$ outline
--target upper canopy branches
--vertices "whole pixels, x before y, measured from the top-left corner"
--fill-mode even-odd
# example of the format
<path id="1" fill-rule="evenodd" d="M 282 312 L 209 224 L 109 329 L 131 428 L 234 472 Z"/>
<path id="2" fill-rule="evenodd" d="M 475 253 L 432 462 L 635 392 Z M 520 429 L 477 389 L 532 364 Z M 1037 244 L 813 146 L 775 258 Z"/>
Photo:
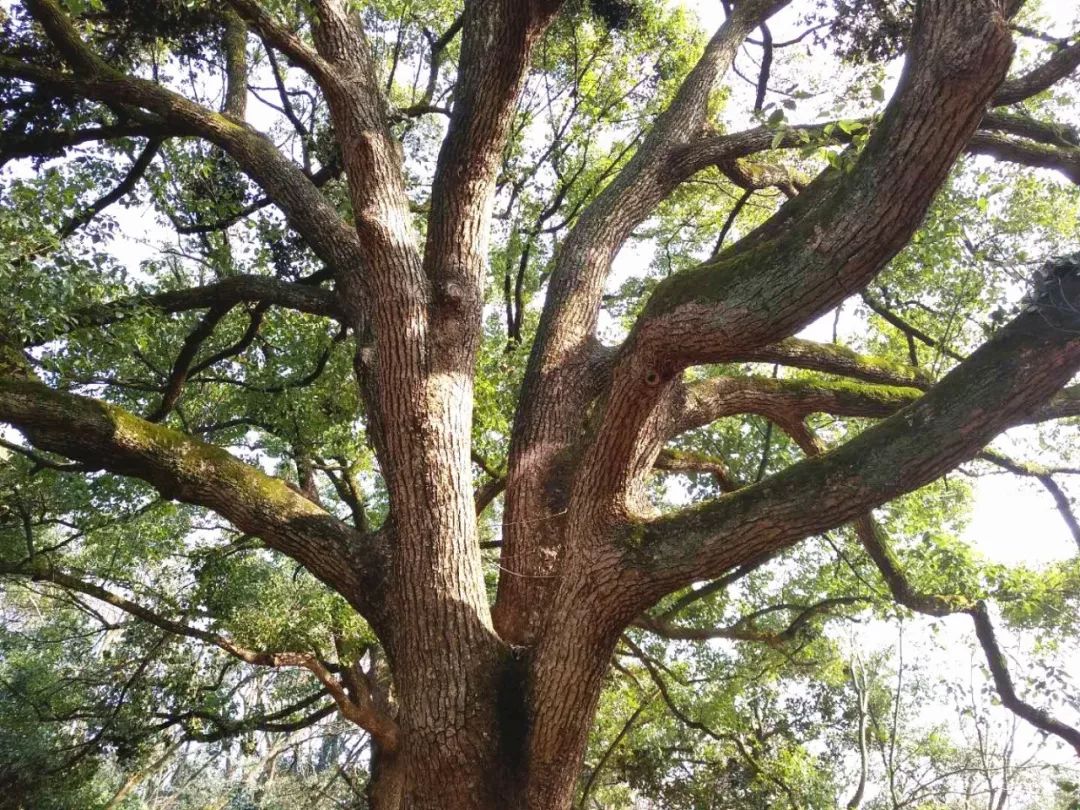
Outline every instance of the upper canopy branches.
<path id="1" fill-rule="evenodd" d="M 908 240 L 982 116 L 1008 65 L 1013 49 L 1001 9 L 990 3 L 967 5 L 962 13 L 944 4 L 922 4 L 910 55 L 899 89 L 853 169 L 826 173 L 771 221 L 710 264 L 671 279 L 654 293 L 631 341 L 639 347 L 659 342 L 649 335 L 663 335 L 664 348 L 651 349 L 659 373 L 668 375 L 667 367 L 724 359 L 733 353 L 780 339 L 864 285 Z"/>
<path id="2" fill-rule="evenodd" d="M 16 523 L 0 489 L 0 540 L 26 525 L 26 548 L 0 548 L 0 575 L 37 578 L 125 611 L 153 629 L 213 645 L 246 663 L 301 666 L 385 748 L 420 739 L 436 753 L 486 722 L 479 745 L 529 748 L 528 780 L 541 781 L 574 755 L 566 729 L 591 712 L 616 638 L 665 595 L 710 578 L 702 603 L 773 556 L 931 482 L 978 454 L 1003 429 L 1080 413 L 1080 393 L 1067 386 L 1080 365 L 1080 273 L 1075 256 L 1056 265 L 1032 300 L 1013 306 L 1041 253 L 1059 252 L 1080 199 L 989 160 L 1056 169 L 1080 184 L 1080 139 L 1071 124 L 1053 122 L 1052 92 L 1080 65 L 1080 44 L 1058 40 L 1009 78 L 1015 1 L 919 0 L 913 30 L 904 15 L 879 21 L 872 2 L 848 20 L 844 4 L 749 0 L 731 3 L 718 30 L 703 34 L 673 5 L 641 3 L 611 31 L 583 3 L 552 0 L 209 2 L 26 0 L 0 26 L 0 163 L 6 164 L 0 230 L 0 296 L 12 322 L 0 324 L 0 417 L 37 449 L 0 439 L 28 457 L 10 491 L 20 507 L 35 476 L 104 471 L 146 482 L 168 499 L 199 506 L 200 525 L 162 528 L 177 554 L 133 562 L 128 580 L 78 565 L 78 541 L 35 546 L 52 514 Z M 258 653 L 302 646 L 239 644 L 234 625 L 218 632 L 211 580 L 224 556 L 222 580 L 276 565 L 287 595 L 306 569 L 370 623 L 392 666 L 393 693 L 375 714 L 355 668 L 328 664 L 334 655 Z M 816 61 L 847 31 L 877 54 L 907 52 L 899 86 L 880 116 L 886 69 L 830 76 Z M 332 639 L 338 659 L 383 667 L 367 630 L 342 632 L 340 613 L 300 604 L 317 631 L 306 651 Z M 711 473 L 722 496 L 679 510 L 650 478 L 654 469 Z M 729 625 L 727 637 L 784 645 L 833 605 L 862 604 L 858 597 L 816 595 L 783 631 Z M 534 714 L 526 742 L 502 739 L 502 704 L 482 697 L 496 688 L 517 702 L 519 675 Z M 836 416 L 835 435 L 857 436 L 830 452 L 797 461 L 797 449 L 819 449 L 808 416 Z M 191 600 L 140 597 L 177 568 L 196 591 Z M 793 336 L 828 312 L 836 312 L 830 339 Z M 505 334 L 492 292 L 498 278 L 508 314 Z M 261 579 L 235 598 L 261 605 Z M 1068 512 L 1068 483 L 1047 486 Z M 138 528 L 120 527 L 116 546 L 132 543 Z M 679 628 L 657 618 L 650 627 L 679 637 Z M 76 491 L 79 506 L 110 503 Z M 1013 467 L 1046 483 L 1048 471 Z"/>
<path id="3" fill-rule="evenodd" d="M 1065 385 L 1080 368 L 1080 263 L 1075 256 L 1063 264 L 1053 292 L 1007 326 L 924 395 L 894 415 L 831 452 L 802 461 L 767 480 L 699 508 L 661 518 L 643 527 L 643 540 L 626 553 L 662 593 L 695 580 L 711 578 L 763 556 L 769 556 L 795 540 L 837 526 L 902 493 L 918 488 L 975 454 L 999 432 L 1026 419 Z"/>

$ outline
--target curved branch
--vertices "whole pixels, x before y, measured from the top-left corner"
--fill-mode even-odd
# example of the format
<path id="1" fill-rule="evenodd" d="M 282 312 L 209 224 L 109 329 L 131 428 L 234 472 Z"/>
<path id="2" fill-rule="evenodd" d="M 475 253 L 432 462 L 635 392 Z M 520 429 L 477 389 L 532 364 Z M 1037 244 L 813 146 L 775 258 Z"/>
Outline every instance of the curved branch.
<path id="1" fill-rule="evenodd" d="M 1059 49 L 1045 62 L 1023 75 L 1006 81 L 995 94 L 992 103 L 994 107 L 1018 103 L 1049 88 L 1055 83 L 1080 67 L 1080 37 L 1072 44 Z"/>
<path id="2" fill-rule="evenodd" d="M 159 138 L 150 141 L 132 164 L 127 174 L 117 186 L 66 222 L 60 230 L 59 236 L 61 240 L 71 236 L 75 231 L 91 222 L 93 218 L 131 192 L 147 170 L 160 149 L 162 142 Z"/>
<path id="3" fill-rule="evenodd" d="M 1044 710 L 1027 703 L 1017 694 L 1003 654 L 998 644 L 992 623 L 984 603 L 980 601 L 968 611 L 973 620 L 977 637 L 983 650 L 998 693 L 1004 706 L 1037 728 L 1047 733 L 1055 735 L 1069 743 L 1080 757 L 1080 730 L 1057 719 Z"/>
<path id="4" fill-rule="evenodd" d="M 769 608 L 766 612 L 784 611 L 799 611 L 786 627 L 779 631 L 768 631 L 757 629 L 754 620 L 761 612 L 752 617 L 745 617 L 726 627 L 686 627 L 664 619 L 644 616 L 636 621 L 635 625 L 661 637 L 671 640 L 703 641 L 722 638 L 729 640 L 759 642 L 771 645 L 779 645 L 792 640 L 813 620 L 837 607 L 846 606 L 868 602 L 866 597 L 849 596 L 828 598 L 810 605 L 776 605 Z"/>
<path id="5" fill-rule="evenodd" d="M 339 706 L 332 702 L 294 720 L 278 719 L 290 716 L 327 695 L 329 691 L 322 687 L 318 692 L 289 706 L 264 716 L 246 717 L 239 720 L 232 720 L 215 715 L 209 712 L 187 712 L 165 718 L 159 727 L 176 725 L 191 719 L 198 719 L 207 721 L 217 727 L 217 731 L 205 732 L 196 732 L 189 728 L 184 728 L 184 737 L 189 740 L 205 743 L 229 739 L 250 731 L 260 731 L 277 734 L 294 732 L 309 727 L 336 712 L 340 712 Z"/>
<path id="6" fill-rule="evenodd" d="M 216 647 L 248 664 L 278 668 L 293 667 L 307 669 L 318 679 L 335 700 L 342 715 L 370 733 L 382 745 L 396 746 L 398 732 L 395 722 L 378 711 L 369 697 L 367 701 L 353 701 L 323 662 L 310 653 L 257 651 L 238 645 L 227 637 L 175 621 L 92 582 L 86 581 L 56 568 L 37 557 L 29 566 L 16 566 L 0 563 L 0 574 L 27 577 L 35 581 L 46 581 L 66 589 L 88 595 L 172 634 L 198 640 Z"/>
<path id="7" fill-rule="evenodd" d="M 721 492 L 730 492 L 740 488 L 743 484 L 734 480 L 727 465 L 723 460 L 706 454 L 690 452 L 681 450 L 665 449 L 658 456 L 654 465 L 654 469 L 669 472 L 709 474 L 713 476 Z"/>
<path id="8" fill-rule="evenodd" d="M 409 117 L 442 110 L 432 106 L 444 53 L 447 47 L 460 32 L 464 22 L 464 15 L 458 15 L 453 22 L 442 35 L 436 37 L 430 32 L 425 30 L 425 35 L 429 42 L 429 72 L 427 84 L 421 98 L 413 104 L 398 111 L 398 116 Z"/>
<path id="9" fill-rule="evenodd" d="M 958 361 L 962 361 L 964 357 L 906 320 L 883 304 L 877 301 L 864 291 L 861 297 L 863 301 L 872 311 L 897 329 L 909 339 L 917 340 L 929 347 L 936 349 L 942 354 Z"/>
<path id="10" fill-rule="evenodd" d="M 583 521 L 616 519 L 613 514 L 602 517 L 592 504 L 625 502 L 652 466 L 663 401 L 681 370 L 695 364 L 728 361 L 788 336 L 865 285 L 908 241 L 985 111 L 985 103 L 1003 76 L 1013 49 L 1002 11 L 996 0 L 963 3 L 931 2 L 921 3 L 904 75 L 882 123 L 849 169 L 829 170 L 769 220 L 715 260 L 660 281 L 619 353 L 592 442 L 575 482 L 571 505 L 581 503 Z"/>
<path id="11" fill-rule="evenodd" d="M 1039 121 L 1026 114 L 1009 113 L 995 110 L 986 114 L 980 125 L 980 130 L 997 131 L 1037 141 L 1053 146 L 1080 146 L 1080 134 L 1074 126 L 1051 122 Z"/>
<path id="12" fill-rule="evenodd" d="M 923 3 L 902 85 L 851 171 L 827 171 L 768 222 L 713 262 L 662 281 L 648 302 L 629 342 L 662 368 L 725 359 L 733 353 L 782 338 L 865 284 L 904 245 L 918 226 L 934 195 L 982 118 L 988 98 L 1000 81 L 1013 49 L 1001 10 L 990 1 L 964 5 L 962 12 L 949 3 Z M 786 300 L 783 307 L 765 307 L 765 303 Z M 664 347 L 656 342 L 662 331 Z"/>
<path id="13" fill-rule="evenodd" d="M 670 432 L 671 437 L 710 423 L 720 418 L 746 413 L 753 413 L 779 421 L 801 420 L 810 413 L 826 413 L 839 416 L 870 417 L 886 417 L 921 397 L 924 392 L 912 387 L 864 385 L 850 383 L 749 377 L 718 377 L 683 384 L 676 390 L 671 407 Z"/>
<path id="14" fill-rule="evenodd" d="M 58 453 L 93 468 L 141 479 L 158 489 L 163 496 L 205 507 L 225 517 L 244 532 L 260 537 L 272 548 L 292 558 L 348 600 L 379 631 L 385 631 L 381 610 L 382 578 L 385 566 L 382 547 L 373 536 L 363 536 L 282 482 L 241 461 L 223 449 L 192 438 L 180 432 L 148 422 L 107 403 L 53 390 L 35 380 L 0 378 L 0 420 L 18 428 L 36 448 Z"/>
<path id="15" fill-rule="evenodd" d="M 211 337 L 216 327 L 232 308 L 228 305 L 215 305 L 204 315 L 195 328 L 186 337 L 175 362 L 160 404 L 147 419 L 151 422 L 160 422 L 170 413 L 181 393 L 188 376 L 189 371 L 202 344 Z"/>

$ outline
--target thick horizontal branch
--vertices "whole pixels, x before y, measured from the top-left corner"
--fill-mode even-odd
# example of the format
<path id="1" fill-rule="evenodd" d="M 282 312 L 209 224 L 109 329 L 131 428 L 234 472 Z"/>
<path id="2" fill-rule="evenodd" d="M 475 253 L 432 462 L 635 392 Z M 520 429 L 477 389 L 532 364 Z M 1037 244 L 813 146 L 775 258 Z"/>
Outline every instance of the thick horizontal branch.
<path id="1" fill-rule="evenodd" d="M 910 387 L 924 389 L 929 386 L 930 380 L 920 369 L 892 360 L 860 354 L 841 345 L 816 342 L 798 338 L 789 338 L 779 342 L 740 353 L 734 360 L 770 363 L 820 372 L 885 385 Z"/>
<path id="2" fill-rule="evenodd" d="M 631 531 L 637 539 L 626 548 L 629 561 L 640 570 L 655 598 L 698 580 L 715 578 L 744 563 L 772 554 L 807 536 L 838 526 L 885 502 L 928 483 L 979 452 L 997 433 L 1032 417 L 1080 368 L 1080 258 L 1074 258 L 1051 285 L 1055 296 L 1027 310 L 915 402 L 835 450 L 798 463 L 759 484 L 745 488 L 699 507 L 641 524 Z"/>
<path id="3" fill-rule="evenodd" d="M 18 428 L 34 446 L 83 463 L 88 467 L 140 479 L 156 487 L 164 496 L 212 509 L 245 532 L 260 537 L 272 548 L 292 558 L 348 600 L 378 629 L 383 629 L 380 620 L 381 578 L 385 570 L 381 547 L 372 536 L 360 534 L 285 484 L 236 458 L 224 449 L 198 441 L 180 432 L 141 419 L 107 403 L 53 390 L 35 380 L 0 378 L 0 420 Z"/>
<path id="4" fill-rule="evenodd" d="M 1000 160 L 1028 166 L 1058 170 L 1074 183 L 1080 185 L 1080 147 L 1070 146 L 1051 146 L 1031 140 L 1025 140 L 984 132 L 977 132 L 972 138 L 968 147 L 971 152 L 990 156 Z"/>
<path id="5" fill-rule="evenodd" d="M 707 168 L 725 166 L 732 162 L 773 150 L 801 149 L 812 143 L 824 147 L 850 144 L 853 136 L 848 131 L 852 126 L 871 127 L 876 124 L 871 118 L 843 122 L 839 121 L 793 125 L 777 130 L 768 126 L 760 126 L 739 132 L 705 136 L 671 151 L 669 171 L 677 178 L 686 179 Z M 1035 141 L 1048 146 L 1067 147 L 1080 145 L 1080 137 L 1074 127 L 1052 122 L 1041 122 L 1024 115 L 992 110 L 983 117 L 977 133 L 967 147 L 968 152 L 996 156 L 988 148 L 993 142 L 992 133 L 1000 132 Z M 1046 161 L 1045 153 L 1016 150 L 999 159 L 1025 164 L 1028 159 Z M 992 137 L 985 142 L 979 138 L 984 135 Z"/>
<path id="6" fill-rule="evenodd" d="M 743 414 L 755 414 L 769 419 L 785 429 L 798 426 L 808 415 L 818 413 L 846 417 L 884 418 L 917 400 L 926 392 L 914 387 L 858 384 L 844 381 L 789 379 L 771 379 L 759 377 L 717 377 L 683 383 L 675 390 L 669 410 L 669 437 L 674 437 L 722 418 Z M 1079 392 L 1069 388 L 1054 396 L 1050 402 L 1027 415 L 1016 423 L 1032 424 L 1070 416 L 1080 411 Z M 678 470 L 678 462 L 667 458 L 657 463 L 657 468 Z M 1011 470 L 1020 474 L 1041 475 L 1018 468 Z"/>
<path id="7" fill-rule="evenodd" d="M 1027 114 L 1019 114 L 994 110 L 985 115 L 980 125 L 980 131 L 1001 132 L 1055 146 L 1080 146 L 1080 134 L 1074 126 L 1052 122 L 1040 121 Z"/>
<path id="8" fill-rule="evenodd" d="M 886 417 L 919 398 L 924 392 L 915 388 L 857 384 L 853 383 L 749 377 L 718 377 L 686 383 L 676 393 L 670 435 L 675 435 L 703 426 L 723 417 L 746 413 L 762 415 L 775 421 L 801 420 L 811 413 L 825 413 L 840 416 L 869 417 Z"/>
<path id="9" fill-rule="evenodd" d="M 68 330 L 108 325 L 148 310 L 171 313 L 219 307 L 230 307 L 243 303 L 262 304 L 283 307 L 310 314 L 334 318 L 340 317 L 333 294 L 329 291 L 315 286 L 287 282 L 264 276 L 235 276 L 207 285 L 180 290 L 138 295 L 73 312 L 68 322 Z"/>

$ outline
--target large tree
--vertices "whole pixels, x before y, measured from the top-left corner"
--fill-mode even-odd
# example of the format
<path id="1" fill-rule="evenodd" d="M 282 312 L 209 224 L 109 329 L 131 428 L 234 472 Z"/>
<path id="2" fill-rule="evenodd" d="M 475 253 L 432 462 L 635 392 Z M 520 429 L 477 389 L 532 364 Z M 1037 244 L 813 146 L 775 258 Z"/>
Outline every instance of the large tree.
<path id="1" fill-rule="evenodd" d="M 660 678 L 633 638 L 732 638 L 781 645 L 832 610 L 859 609 L 867 598 L 819 578 L 799 604 L 782 602 L 726 629 L 679 622 L 808 539 L 850 530 L 897 604 L 932 615 L 969 614 L 1001 701 L 1038 729 L 1080 749 L 1080 732 L 1016 689 L 981 587 L 909 579 L 879 507 L 929 485 L 976 456 L 1045 483 L 1080 538 L 1055 473 L 984 450 L 1005 429 L 1077 416 L 1080 394 L 1068 385 L 1080 366 L 1080 256 L 1031 261 L 1043 227 L 980 242 L 955 223 L 962 215 L 1006 218 L 990 190 L 996 161 L 1052 169 L 1080 183 L 1080 140 L 1047 100 L 1080 64 L 1080 41 L 1045 36 L 1019 20 L 1019 0 L 948 0 L 790 5 L 787 0 L 733 1 L 719 30 L 702 41 L 679 13 L 642 3 L 539 0 L 441 2 L 26 0 L 4 13 L 0 61 L 6 196 L 0 418 L 26 438 L 10 448 L 2 572 L 106 608 L 105 625 L 126 613 L 153 632 L 206 644 L 253 667 L 306 669 L 320 689 L 248 724 L 271 729 L 326 700 L 372 738 L 369 800 L 374 808 L 569 808 L 597 708 L 620 638 Z M 796 44 L 870 74 L 902 56 L 897 89 L 875 114 L 793 125 L 811 92 L 774 81 L 784 53 L 767 26 L 771 15 L 797 13 L 815 35 Z M 121 272 L 106 209 L 141 196 L 177 235 L 131 272 Z M 804 327 L 859 295 L 879 327 L 878 356 L 796 336 Z M 631 240 L 663 245 L 666 260 L 612 292 L 613 263 Z M 746 110 L 728 110 L 728 75 L 744 43 L 760 52 Z M 735 416 L 765 429 L 755 446 L 693 444 L 709 427 Z M 304 572 L 316 615 L 303 632 L 284 632 L 297 605 L 273 597 Z M 690 507 L 667 504 L 654 486 L 658 472 L 694 475 Z M 1016 31 L 1046 49 L 1011 69 Z M 142 696 L 148 726 L 168 727 L 154 711 L 169 696 L 159 687 Z M 143 640 L 141 679 L 162 651 L 154 636 Z M 952 171 L 965 154 L 987 155 L 964 176 Z M 160 562 L 185 537 L 184 565 Z M 1021 593 L 1026 583 L 999 576 L 1001 592 Z"/>

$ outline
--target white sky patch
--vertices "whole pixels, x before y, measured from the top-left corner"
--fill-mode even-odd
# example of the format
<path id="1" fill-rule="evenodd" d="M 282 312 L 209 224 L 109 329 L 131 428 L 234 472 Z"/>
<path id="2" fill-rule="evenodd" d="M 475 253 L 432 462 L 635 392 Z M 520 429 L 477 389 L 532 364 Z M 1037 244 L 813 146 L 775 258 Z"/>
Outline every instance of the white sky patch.
<path id="1" fill-rule="evenodd" d="M 1076 555 L 1076 545 L 1049 495 L 1035 483 L 1005 474 L 985 476 L 974 482 L 973 515 L 962 537 L 993 561 L 1009 564 L 1041 565 Z M 110 250 L 135 274 L 143 261 L 159 256 L 162 242 L 176 244 L 176 236 L 156 222 L 156 215 L 148 204 L 128 208 L 114 207 L 108 212 L 121 226 Z M 651 246 L 632 240 L 617 258 L 607 289 L 612 290 L 649 263 Z M 948 653 L 938 652 L 942 668 L 957 667 L 966 672 L 971 665 L 969 626 L 958 620 L 948 622 L 957 642 Z M 753 126 L 757 122 L 745 112 L 752 107 L 753 91 L 748 83 L 733 77 L 734 94 L 728 106 L 731 126 Z M 696 14 L 709 35 L 723 23 L 724 15 L 719 0 L 676 0 Z M 775 40 L 791 39 L 803 31 L 797 21 L 806 3 L 795 3 L 769 21 Z M 1047 7 L 1054 33 L 1065 34 L 1074 30 L 1075 4 L 1054 2 Z M 827 94 L 822 97 L 798 102 L 797 110 L 787 113 L 792 123 L 814 123 L 832 97 Z M 801 336 L 828 343 L 833 339 L 833 316 L 830 312 L 806 327 Z M 268 108 L 250 98 L 249 121 L 257 127 L 269 132 L 276 121 Z M 1015 450 L 1018 457 L 1024 458 L 1024 447 L 1034 447 L 1031 429 L 1014 431 L 1000 446 Z M 745 75 L 756 77 L 756 62 L 761 50 L 749 44 L 739 53 L 739 66 Z M 806 81 L 818 83 L 833 66 L 824 60 L 802 62 L 807 69 Z M 622 330 L 603 312 L 600 332 L 607 342 L 619 339 Z M 849 313 L 840 319 L 840 340 L 861 327 L 850 304 Z M 882 85 L 887 98 L 892 95 L 901 66 L 897 61 L 888 67 Z M 270 474 L 275 464 L 266 454 L 252 451 L 247 456 Z M 911 630 L 916 633 L 926 632 L 930 622 L 918 619 Z M 1020 657 L 1012 663 L 1016 676 L 1023 672 L 1024 659 Z M 884 630 L 867 626 L 865 640 Z M 0 432 L 0 436 L 10 441 L 18 440 L 10 430 Z M 1069 668 L 1075 678 L 1080 674 L 1080 661 Z M 1079 490 L 1072 481 L 1060 480 L 1061 486 Z M 874 643 L 879 645 L 884 641 L 879 634 Z M 1039 695 L 1026 696 L 1038 703 Z M 4 461 L 4 451 L 0 449 L 0 464 Z M 1032 449 L 1025 458 L 1034 459 Z M 672 492 L 673 500 L 678 500 L 678 492 Z M 1080 439 L 1074 430 L 1072 440 Z"/>
<path id="2" fill-rule="evenodd" d="M 985 475 L 973 480 L 972 513 L 961 538 L 992 562 L 1037 568 L 1076 556 L 1076 543 L 1049 493 L 1034 480 L 1006 473 Z M 918 615 L 908 623 L 907 641 L 921 666 L 959 678 L 975 677 L 975 666 L 982 666 L 981 652 L 975 647 L 971 625 L 964 616 L 935 621 Z M 824 314 L 801 331 L 798 336 L 825 343 L 833 342 L 835 328 L 841 343 L 865 328 L 851 301 L 836 322 L 834 311 Z M 1018 459 L 1038 462 L 1041 451 L 1035 428 L 1017 428 L 997 440 L 994 445 Z M 727 108 L 728 123 L 739 130 L 758 124 L 747 112 L 753 106 L 753 87 L 736 76 L 729 81 L 734 90 Z M 1065 37 L 1076 31 L 1080 8 L 1073 3 L 1043 3 L 1047 31 Z M 1010 669 L 1018 682 L 1031 672 L 1032 663 L 1026 643 L 998 622 L 998 632 L 1010 653 Z M 724 14 L 719 0 L 675 0 L 696 15 L 709 36 L 723 23 Z M 880 649 L 895 643 L 895 627 L 875 620 L 861 627 L 854 638 L 865 649 Z M 796 24 L 803 5 L 795 2 L 770 20 L 770 29 L 776 41 L 794 38 L 804 30 Z M 792 124 L 817 122 L 830 98 L 799 101 L 797 111 L 787 113 Z M 620 253 L 613 276 L 623 278 L 648 258 L 641 259 L 641 246 Z M 736 61 L 744 75 L 756 78 L 760 48 L 745 44 Z M 835 67 L 827 60 L 803 61 L 808 86 L 819 85 L 823 71 Z M 894 93 L 903 63 L 898 59 L 888 66 L 881 84 L 887 100 Z M 1080 476 L 1057 476 L 1057 482 L 1073 500 L 1074 509 L 1080 505 Z M 1043 759 L 1072 765 L 1071 754 L 1052 740 L 1042 750 Z M 1017 731 L 1019 747 L 1030 750 L 1040 743 L 1033 728 L 1022 722 Z M 1074 683 L 1080 680 L 1080 657 L 1062 651 L 1066 669 Z M 1080 445 L 1080 430 L 1075 427 L 1060 430 L 1073 449 Z M 687 499 L 673 479 L 667 491 L 675 502 Z M 1021 695 L 1038 706 L 1045 703 L 1046 696 L 1028 691 Z M 1063 111 L 1064 120 L 1077 121 L 1079 111 Z M 1006 716 L 1004 708 L 993 706 L 994 716 Z"/>
<path id="3" fill-rule="evenodd" d="M 972 519 L 962 537 L 992 560 L 1002 563 L 1038 565 L 1069 558 L 1077 552 L 1076 544 L 1049 494 L 1036 483 L 1010 474 L 984 476 L 975 481 Z M 798 23 L 806 3 L 793 3 L 769 20 L 769 27 L 776 41 L 793 39 L 806 29 Z M 1066 36 L 1074 30 L 1079 8 L 1074 4 L 1053 2 L 1042 5 L 1049 29 L 1055 35 Z M 724 22 L 725 16 L 719 0 L 675 0 L 698 17 L 704 31 L 711 34 Z M 834 313 L 830 311 L 808 325 L 799 333 L 800 337 L 826 343 L 833 341 Z M 1033 430 L 1011 432 L 1013 448 L 1020 458 L 1032 459 L 1030 447 L 1037 446 Z M 863 328 L 861 322 L 854 314 L 854 306 L 850 302 L 839 320 L 838 333 L 841 341 Z M 741 100 L 743 112 L 752 106 L 752 95 L 746 82 L 735 77 L 731 82 L 737 95 L 728 106 L 736 116 Z M 624 250 L 617 260 L 613 277 L 625 276 L 638 261 L 635 251 Z M 902 64 L 898 59 L 888 67 L 883 85 L 887 99 L 894 92 Z M 831 61 L 819 60 L 808 64 L 807 81 L 812 83 L 822 78 L 823 71 L 834 69 Z M 744 44 L 738 64 L 748 64 L 761 50 Z M 799 114 L 790 114 L 795 123 L 814 123 L 814 116 L 805 119 L 801 101 Z M 1068 492 L 1071 482 L 1063 478 L 1058 482 Z M 1071 437 L 1080 445 L 1079 429 Z M 754 123 L 748 116 L 744 123 L 749 126 Z"/>

